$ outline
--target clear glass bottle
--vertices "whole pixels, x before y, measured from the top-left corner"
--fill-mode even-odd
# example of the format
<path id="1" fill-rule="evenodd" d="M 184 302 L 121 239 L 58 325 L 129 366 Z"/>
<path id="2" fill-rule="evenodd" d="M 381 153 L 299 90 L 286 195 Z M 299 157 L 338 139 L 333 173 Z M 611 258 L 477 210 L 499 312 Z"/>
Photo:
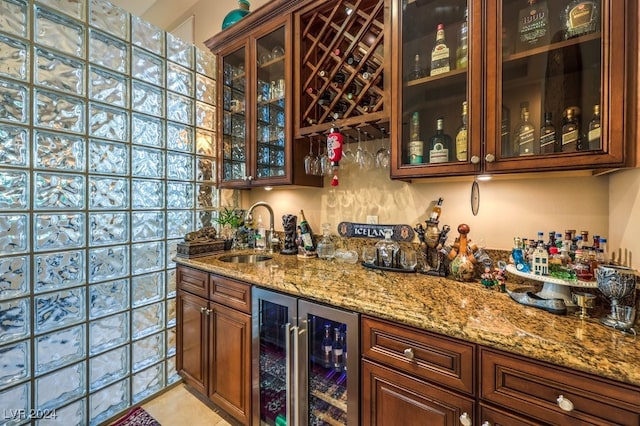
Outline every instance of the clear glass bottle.
<path id="1" fill-rule="evenodd" d="M 597 103 L 595 106 L 594 104 L 593 116 L 589 124 L 588 131 L 588 150 L 597 150 L 601 148 L 601 132 L 600 107 Z"/>
<path id="2" fill-rule="evenodd" d="M 378 260 L 378 266 L 382 266 L 390 268 L 397 266 L 396 258 L 400 248 L 399 244 L 391 239 L 393 233 L 392 229 L 384 229 L 384 239 L 377 242 L 375 246 L 377 251 Z"/>
<path id="3" fill-rule="evenodd" d="M 527 155 L 533 155 L 534 142 L 535 138 L 535 128 L 529 120 L 529 113 L 527 105 L 523 105 L 521 108 L 521 120 L 515 132 L 514 145 L 514 153 L 520 156 Z"/>
<path id="4" fill-rule="evenodd" d="M 450 52 L 445 41 L 445 33 L 443 24 L 438 24 L 436 34 L 436 42 L 432 50 L 430 76 L 433 76 L 445 73 L 450 71 Z"/>
<path id="5" fill-rule="evenodd" d="M 566 6 L 562 14 L 561 19 L 563 24 L 564 34 L 564 38 L 567 39 L 591 33 L 599 30 L 600 24 L 600 1 L 596 0 L 571 0 Z"/>
<path id="6" fill-rule="evenodd" d="M 321 342 L 321 347 L 323 358 L 323 366 L 326 368 L 330 368 L 332 363 L 332 357 L 333 343 L 331 333 L 331 324 L 325 324 L 324 329 L 324 336 Z"/>
<path id="7" fill-rule="evenodd" d="M 557 141 L 556 140 L 556 130 L 552 120 L 552 112 L 544 112 L 544 122 L 540 130 L 540 137 L 539 141 L 540 149 L 540 154 L 545 154 L 554 153 L 556 148 Z"/>
<path id="8" fill-rule="evenodd" d="M 323 231 L 323 237 L 317 245 L 316 251 L 319 258 L 321 259 L 330 260 L 335 257 L 335 244 L 332 242 L 330 232 L 330 223 L 326 223 L 322 225 Z"/>
<path id="9" fill-rule="evenodd" d="M 416 53 L 415 57 L 414 58 L 414 64 L 413 71 L 410 73 L 409 78 L 411 80 L 415 80 L 424 77 L 424 72 L 421 61 L 420 55 Z"/>
<path id="10" fill-rule="evenodd" d="M 424 146 L 424 141 L 420 137 L 420 121 L 419 112 L 415 111 L 412 115 L 410 126 L 409 156 L 409 164 L 420 164 L 423 162 Z"/>
<path id="11" fill-rule="evenodd" d="M 456 134 L 456 159 L 459 161 L 467 161 L 468 147 L 468 135 L 467 128 L 468 110 L 467 103 L 465 100 L 462 105 L 462 122 Z"/>
<path id="12" fill-rule="evenodd" d="M 452 149 L 452 144 L 451 137 L 444 133 L 444 118 L 437 118 L 436 134 L 431 137 L 430 144 L 429 163 L 442 163 L 450 161 L 450 153 Z"/>
<path id="13" fill-rule="evenodd" d="M 456 51 L 456 69 L 462 69 L 467 68 L 468 64 L 468 10 L 469 9 L 465 8 L 464 17 L 463 23 L 461 25 L 458 34 L 458 43 Z"/>
<path id="14" fill-rule="evenodd" d="M 341 341 L 341 334 L 340 330 L 337 326 L 334 330 L 334 339 L 332 347 L 333 355 L 333 366 L 336 371 L 341 371 L 344 365 L 343 360 L 343 356 L 344 350 L 343 345 L 343 341 Z"/>
<path id="15" fill-rule="evenodd" d="M 575 117 L 573 108 L 568 108 L 566 111 L 566 117 L 565 122 L 562 128 L 561 143 L 562 148 L 562 152 L 573 152 L 577 151 L 580 144 L 580 133 L 579 124 Z"/>

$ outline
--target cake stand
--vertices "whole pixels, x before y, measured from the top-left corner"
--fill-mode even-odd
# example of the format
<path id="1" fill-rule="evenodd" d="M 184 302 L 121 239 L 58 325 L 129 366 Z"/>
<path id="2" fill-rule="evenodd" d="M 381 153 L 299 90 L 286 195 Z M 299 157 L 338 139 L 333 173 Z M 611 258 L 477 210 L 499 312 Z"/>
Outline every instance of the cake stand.
<path id="1" fill-rule="evenodd" d="M 510 264 L 506 266 L 506 271 L 520 277 L 538 281 L 543 283 L 543 288 L 536 295 L 544 299 L 562 298 L 567 306 L 576 306 L 572 298 L 570 287 L 591 288 L 598 288 L 597 281 L 590 282 L 578 280 L 574 281 L 569 281 L 554 277 L 518 271 L 515 265 Z"/>

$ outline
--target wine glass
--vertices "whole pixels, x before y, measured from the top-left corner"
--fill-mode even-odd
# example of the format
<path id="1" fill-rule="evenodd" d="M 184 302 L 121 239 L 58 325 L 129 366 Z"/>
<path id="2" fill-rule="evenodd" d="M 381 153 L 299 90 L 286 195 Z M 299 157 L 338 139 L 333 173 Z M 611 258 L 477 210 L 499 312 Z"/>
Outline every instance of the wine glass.
<path id="1" fill-rule="evenodd" d="M 400 263 L 403 268 L 407 270 L 412 270 L 416 267 L 417 263 L 417 255 L 415 250 L 401 250 L 400 257 Z"/>
<path id="2" fill-rule="evenodd" d="M 364 150 L 362 163 L 360 165 L 362 169 L 370 169 L 374 167 L 375 161 L 374 154 L 367 149 L 365 148 Z M 364 131 L 365 141 L 366 142 L 369 136 L 368 132 Z"/>
<path id="3" fill-rule="evenodd" d="M 303 158 L 305 171 L 306 175 L 310 175 L 314 174 L 313 171 L 312 167 L 314 160 L 315 157 L 312 150 L 313 142 L 311 137 L 309 137 L 310 146 L 310 150 L 308 154 Z"/>
<path id="4" fill-rule="evenodd" d="M 345 134 L 345 150 L 343 151 L 342 160 L 344 166 L 354 163 L 355 159 L 355 156 L 350 147 L 350 138 L 348 134 Z"/>
<path id="5" fill-rule="evenodd" d="M 325 147 L 324 152 L 320 155 L 319 159 L 320 165 L 320 170 L 319 174 L 323 176 L 327 176 L 331 174 L 332 170 L 331 169 L 331 162 L 328 156 L 328 150 L 325 144 Z M 322 146 L 322 142 L 321 141 L 319 148 L 319 153 Z"/>
<path id="6" fill-rule="evenodd" d="M 381 129 L 382 134 L 381 139 L 381 148 L 377 150 L 376 157 L 376 163 L 379 168 L 385 169 L 389 167 L 390 157 L 389 147 L 385 145 L 384 140 L 385 142 L 385 135 L 387 135 L 384 128 Z"/>
<path id="7" fill-rule="evenodd" d="M 365 155 L 363 149 L 361 145 L 361 131 L 359 127 L 357 130 L 358 138 L 358 142 L 355 157 L 355 163 L 361 168 L 363 168 L 364 162 L 364 157 Z"/>
<path id="8" fill-rule="evenodd" d="M 318 155 L 313 158 L 311 165 L 311 174 L 316 175 L 321 175 L 321 169 L 320 150 L 320 146 L 319 144 L 318 151 Z"/>

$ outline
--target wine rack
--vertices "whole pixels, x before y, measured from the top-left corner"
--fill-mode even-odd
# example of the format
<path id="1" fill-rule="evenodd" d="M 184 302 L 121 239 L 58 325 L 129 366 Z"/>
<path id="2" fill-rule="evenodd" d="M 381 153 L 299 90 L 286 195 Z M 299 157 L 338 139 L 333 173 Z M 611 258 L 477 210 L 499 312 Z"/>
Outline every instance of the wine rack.
<path id="1" fill-rule="evenodd" d="M 300 42 L 295 51 L 300 63 L 296 82 L 299 99 L 298 105 L 296 137 L 300 137 L 324 132 L 334 123 L 343 128 L 352 128 L 367 124 L 388 122 L 388 112 L 385 108 L 387 98 L 384 79 L 385 63 L 384 53 L 385 15 L 385 0 L 353 0 L 349 1 L 318 1 L 296 15 L 297 26 L 300 30 Z"/>

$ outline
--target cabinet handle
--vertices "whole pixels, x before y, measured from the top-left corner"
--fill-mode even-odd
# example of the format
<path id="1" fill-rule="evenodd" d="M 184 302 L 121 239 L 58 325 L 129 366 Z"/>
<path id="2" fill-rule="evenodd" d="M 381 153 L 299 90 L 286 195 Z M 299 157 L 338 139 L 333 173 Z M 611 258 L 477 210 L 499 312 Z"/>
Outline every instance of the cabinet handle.
<path id="1" fill-rule="evenodd" d="M 495 156 L 492 154 L 487 154 L 485 157 L 485 161 L 489 163 L 491 163 L 495 161 Z"/>
<path id="2" fill-rule="evenodd" d="M 212 309 L 207 309 L 206 314 L 209 315 L 212 313 Z"/>
<path id="3" fill-rule="evenodd" d="M 251 175 L 247 177 L 247 180 L 251 182 L 254 178 L 253 179 L 253 175 L 252 177 Z"/>
<path id="4" fill-rule="evenodd" d="M 574 405 L 570 400 L 566 398 L 565 399 L 563 395 L 560 395 L 557 399 L 558 406 L 563 410 L 569 412 L 573 411 L 574 407 Z"/>
<path id="5" fill-rule="evenodd" d="M 479 157 L 474 155 L 475 156 L 472 156 L 470 160 L 472 164 L 478 164 L 480 162 L 480 158 Z"/>
<path id="6" fill-rule="evenodd" d="M 488 421 L 484 421 L 481 425 L 482 426 L 492 426 Z"/>
<path id="7" fill-rule="evenodd" d="M 292 355 L 291 351 L 292 341 L 292 328 L 291 323 L 286 323 L 284 327 L 285 327 L 285 352 L 286 358 L 285 362 L 286 366 L 285 373 L 286 406 L 285 415 L 287 420 L 292 419 L 292 397 L 293 393 L 291 378 L 291 367 Z"/>
<path id="8" fill-rule="evenodd" d="M 472 420 L 468 413 L 464 412 L 459 418 L 461 426 L 472 426 Z"/>
<path id="9" fill-rule="evenodd" d="M 204 314 L 206 313 L 207 309 L 208 308 L 202 307 L 201 306 L 200 311 L 203 315 Z"/>
<path id="10" fill-rule="evenodd" d="M 408 348 L 404 350 L 404 353 L 405 357 L 411 360 L 413 359 L 415 355 L 412 348 Z"/>

